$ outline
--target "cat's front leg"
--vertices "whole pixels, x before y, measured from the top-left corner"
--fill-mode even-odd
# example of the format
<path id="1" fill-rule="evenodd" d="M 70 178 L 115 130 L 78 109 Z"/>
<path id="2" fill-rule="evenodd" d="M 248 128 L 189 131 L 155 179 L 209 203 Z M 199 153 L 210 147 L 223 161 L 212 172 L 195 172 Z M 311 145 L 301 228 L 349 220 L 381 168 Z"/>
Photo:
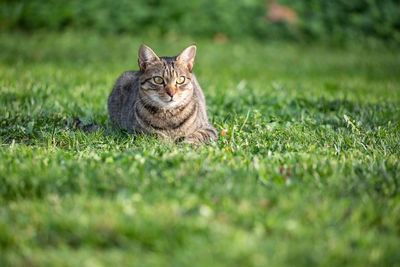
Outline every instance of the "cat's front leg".
<path id="1" fill-rule="evenodd" d="M 217 132 L 213 127 L 209 126 L 209 127 L 200 128 L 196 130 L 196 131 L 189 135 L 184 137 L 183 140 L 184 143 L 197 144 L 214 141 L 217 140 L 217 136 L 218 136 Z"/>

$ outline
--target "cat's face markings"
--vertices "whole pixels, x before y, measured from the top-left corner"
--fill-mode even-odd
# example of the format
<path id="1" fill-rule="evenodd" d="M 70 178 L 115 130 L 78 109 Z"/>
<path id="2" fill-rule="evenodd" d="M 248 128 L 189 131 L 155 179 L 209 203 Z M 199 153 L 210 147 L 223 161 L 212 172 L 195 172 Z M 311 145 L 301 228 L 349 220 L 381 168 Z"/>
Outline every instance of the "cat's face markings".
<path id="1" fill-rule="evenodd" d="M 166 108 L 171 108 L 186 102 L 193 95 L 193 87 L 191 82 L 192 72 L 196 50 L 196 46 L 191 46 L 187 48 L 179 55 L 175 57 L 163 57 L 159 58 L 151 49 L 146 46 L 141 46 L 139 50 L 139 66 L 142 72 L 140 79 L 142 92 L 147 96 L 146 101 L 151 102 L 156 105 Z"/>

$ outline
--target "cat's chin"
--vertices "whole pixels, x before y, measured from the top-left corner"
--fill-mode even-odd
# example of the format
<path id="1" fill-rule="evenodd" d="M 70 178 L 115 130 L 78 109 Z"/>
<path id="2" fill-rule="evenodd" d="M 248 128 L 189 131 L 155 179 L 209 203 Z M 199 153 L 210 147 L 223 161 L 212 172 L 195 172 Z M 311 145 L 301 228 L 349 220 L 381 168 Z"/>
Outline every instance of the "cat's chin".
<path id="1" fill-rule="evenodd" d="M 171 100 L 167 101 L 162 101 L 164 105 L 164 107 L 168 108 L 172 108 L 177 106 L 181 103 L 178 101 L 174 100 Z"/>
<path id="2" fill-rule="evenodd" d="M 182 102 L 175 100 L 170 100 L 156 99 L 152 99 L 152 103 L 153 101 L 154 105 L 160 107 L 158 108 L 169 109 L 174 108 L 180 104 Z"/>

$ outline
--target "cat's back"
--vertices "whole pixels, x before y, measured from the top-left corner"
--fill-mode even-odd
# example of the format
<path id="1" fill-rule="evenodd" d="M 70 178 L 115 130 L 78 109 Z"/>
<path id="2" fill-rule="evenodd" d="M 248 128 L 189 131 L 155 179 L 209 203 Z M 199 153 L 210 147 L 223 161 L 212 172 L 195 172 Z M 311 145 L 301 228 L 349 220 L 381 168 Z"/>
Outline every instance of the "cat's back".
<path id="1" fill-rule="evenodd" d="M 123 110 L 130 106 L 127 102 L 131 101 L 136 95 L 139 85 L 138 87 L 140 72 L 138 71 L 126 71 L 119 77 L 108 99 L 108 108 L 111 121 L 116 122 L 122 127 L 126 124 L 125 120 L 123 115 L 130 111 L 127 110 Z"/>

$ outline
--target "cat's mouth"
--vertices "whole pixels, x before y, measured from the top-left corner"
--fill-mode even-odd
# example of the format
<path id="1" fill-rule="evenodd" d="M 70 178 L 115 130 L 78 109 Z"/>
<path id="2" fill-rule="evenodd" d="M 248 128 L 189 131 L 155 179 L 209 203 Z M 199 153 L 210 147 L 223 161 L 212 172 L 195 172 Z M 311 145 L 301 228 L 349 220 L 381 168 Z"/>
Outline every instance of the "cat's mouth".
<path id="1" fill-rule="evenodd" d="M 176 102 L 176 96 L 175 98 L 173 97 L 169 97 L 169 99 L 165 100 L 164 101 L 164 102 L 171 103 Z"/>
<path id="2" fill-rule="evenodd" d="M 171 98 L 167 100 L 164 100 L 165 105 L 168 106 L 172 107 L 178 104 L 179 100 L 178 102 L 177 99 L 173 98 Z"/>

